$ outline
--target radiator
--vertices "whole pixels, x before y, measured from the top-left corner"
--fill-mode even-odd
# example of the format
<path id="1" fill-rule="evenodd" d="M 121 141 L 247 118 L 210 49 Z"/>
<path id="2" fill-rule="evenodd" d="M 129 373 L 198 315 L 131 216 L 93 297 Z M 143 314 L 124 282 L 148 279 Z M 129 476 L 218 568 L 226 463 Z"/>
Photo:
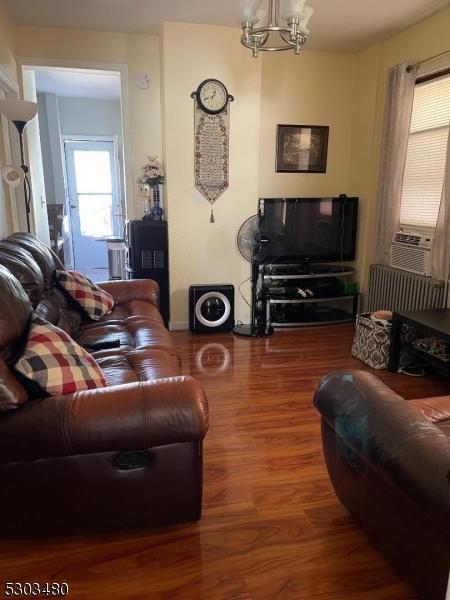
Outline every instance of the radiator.
<path id="1" fill-rule="evenodd" d="M 447 304 L 448 282 L 386 266 L 374 264 L 370 266 L 369 275 L 369 295 L 368 308 L 370 312 L 381 309 L 385 309 L 393 311 L 408 310 L 418 310 L 440 308 L 446 308 Z"/>

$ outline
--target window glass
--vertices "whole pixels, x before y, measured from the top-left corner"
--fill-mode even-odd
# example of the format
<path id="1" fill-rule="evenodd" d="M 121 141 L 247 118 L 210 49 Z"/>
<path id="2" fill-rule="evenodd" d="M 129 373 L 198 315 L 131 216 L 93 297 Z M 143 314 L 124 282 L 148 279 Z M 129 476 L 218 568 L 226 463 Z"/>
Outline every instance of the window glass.
<path id="1" fill-rule="evenodd" d="M 450 113 L 450 74 L 436 79 L 416 85 L 414 99 L 402 192 L 401 207 L 401 224 L 405 225 L 435 227 L 441 199 L 444 178 L 447 143 L 449 131 Z"/>
<path id="2" fill-rule="evenodd" d="M 112 184 L 110 158 L 110 153 L 105 150 L 74 150 L 74 156 L 76 183 L 78 193 L 112 193 Z"/>
<path id="3" fill-rule="evenodd" d="M 97 194 L 93 195 L 85 194 L 78 194 L 78 205 L 80 225 L 80 232 L 82 236 L 98 237 L 113 236 L 112 205 L 112 194 Z"/>

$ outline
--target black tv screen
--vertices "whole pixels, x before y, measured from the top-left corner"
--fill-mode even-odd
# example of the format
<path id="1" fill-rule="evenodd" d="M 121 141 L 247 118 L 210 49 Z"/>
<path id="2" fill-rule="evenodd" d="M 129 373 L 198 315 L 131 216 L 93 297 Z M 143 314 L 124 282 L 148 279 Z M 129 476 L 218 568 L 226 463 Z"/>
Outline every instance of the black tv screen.
<path id="1" fill-rule="evenodd" d="M 269 235 L 270 241 L 268 250 L 271 260 L 279 262 L 288 259 L 307 262 L 327 262 L 345 260 L 353 260 L 355 256 L 355 249 L 358 205 L 358 198 L 342 196 L 334 198 L 261 198 L 259 207 L 262 225 Z"/>

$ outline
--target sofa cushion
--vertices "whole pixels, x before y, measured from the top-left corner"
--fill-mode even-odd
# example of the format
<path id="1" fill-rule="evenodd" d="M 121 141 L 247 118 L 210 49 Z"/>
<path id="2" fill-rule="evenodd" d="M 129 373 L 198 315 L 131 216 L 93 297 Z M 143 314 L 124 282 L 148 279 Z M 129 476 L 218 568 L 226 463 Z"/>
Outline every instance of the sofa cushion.
<path id="1" fill-rule="evenodd" d="M 82 316 L 79 309 L 71 307 L 63 291 L 54 285 L 51 289 L 44 291 L 44 298 L 45 302 L 42 307 L 40 304 L 35 310 L 41 317 L 67 332 L 72 338 L 80 328 L 82 321 Z M 41 311 L 47 312 L 48 318 Z"/>
<path id="2" fill-rule="evenodd" d="M 16 408 L 18 404 L 14 394 L 1 377 L 0 378 L 0 412 L 4 412 Z"/>
<path id="3" fill-rule="evenodd" d="M 131 300 L 121 303 L 116 303 L 111 313 L 103 317 L 98 321 L 101 323 L 116 321 L 121 322 L 131 316 L 144 317 L 152 320 L 156 323 L 163 325 L 163 321 L 160 313 L 157 307 L 149 301 L 143 300 Z"/>
<path id="4" fill-rule="evenodd" d="M 173 343 L 170 334 L 164 327 L 159 317 L 152 319 L 148 319 L 141 317 L 130 317 L 121 322 L 117 321 L 112 322 L 87 324 L 82 326 L 75 336 L 75 340 L 84 347 L 89 348 L 90 345 L 95 345 L 118 340 L 122 349 L 128 350 L 141 347 L 154 348 L 162 349 L 173 353 Z"/>
<path id="5" fill-rule="evenodd" d="M 409 403 L 414 406 L 417 410 L 431 422 L 436 425 L 439 429 L 449 437 L 450 437 L 450 396 L 445 396 L 443 397 L 434 397 L 417 400 L 411 400 Z"/>
<path id="6" fill-rule="evenodd" d="M 90 319 L 97 321 L 111 312 L 114 306 L 114 299 L 110 294 L 102 289 L 82 274 L 76 271 L 58 271 L 56 273 L 56 280 L 58 284 L 75 302 Z"/>
<path id="7" fill-rule="evenodd" d="M 24 388 L 20 384 L 11 372 L 5 362 L 0 359 L 0 413 L 18 408 L 27 398 L 27 394 Z"/>
<path id="8" fill-rule="evenodd" d="M 99 352 L 94 354 L 96 362 L 101 368 L 103 372 L 108 386 L 134 382 L 139 381 L 148 381 L 156 379 L 172 377 L 176 376 L 180 374 L 180 370 L 175 356 L 164 351 L 156 349 L 144 349 L 139 349 L 119 354 L 112 351 Z"/>
<path id="9" fill-rule="evenodd" d="M 31 233 L 27 232 L 17 232 L 10 235 L 7 239 L 10 239 L 22 241 L 26 244 L 32 244 L 43 253 L 50 256 L 53 262 L 54 269 L 64 269 L 64 266 L 57 254 L 48 246 L 44 243 L 35 235 Z"/>
<path id="10" fill-rule="evenodd" d="M 34 235 L 20 232 L 21 233 L 15 233 L 7 238 L 8 243 L 13 244 L 25 249 L 31 254 L 38 265 L 42 273 L 44 282 L 44 289 L 50 289 L 53 284 L 53 277 L 56 266 L 60 268 L 61 263 L 50 249 Z"/>
<path id="11" fill-rule="evenodd" d="M 38 265 L 30 253 L 23 248 L 6 240 L 0 241 L 0 264 L 8 268 L 11 272 L 20 282 L 34 306 L 38 304 L 41 299 L 44 288 L 44 282 L 42 273 Z"/>
<path id="12" fill-rule="evenodd" d="M 28 297 L 20 283 L 6 267 L 0 265 L 0 349 L 6 361 L 16 348 L 21 343 L 23 336 L 29 324 L 32 312 L 32 307 Z"/>
<path id="13" fill-rule="evenodd" d="M 33 395 L 38 395 L 35 390 L 42 391 L 42 396 L 68 394 L 79 390 L 92 389 L 105 386 L 105 380 L 102 372 L 92 356 L 72 339 L 67 333 L 34 315 L 32 320 L 24 352 L 14 365 L 15 370 L 34 385 L 31 386 Z"/>
<path id="14" fill-rule="evenodd" d="M 60 319 L 60 309 L 55 303 L 50 300 L 44 298 L 37 306 L 35 309 L 35 314 L 40 317 L 44 320 L 54 325 L 58 326 L 58 322 Z M 62 327 L 59 327 L 64 330 L 66 330 Z M 67 331 L 67 333 L 71 333 Z"/>

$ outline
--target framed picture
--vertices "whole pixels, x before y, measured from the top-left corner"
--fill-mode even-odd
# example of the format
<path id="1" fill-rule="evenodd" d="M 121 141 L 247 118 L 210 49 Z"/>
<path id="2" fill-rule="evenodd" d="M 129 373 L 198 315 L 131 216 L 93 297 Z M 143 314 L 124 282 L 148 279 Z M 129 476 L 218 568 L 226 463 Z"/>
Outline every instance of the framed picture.
<path id="1" fill-rule="evenodd" d="M 276 172 L 286 173 L 290 172 L 299 173 L 326 173 L 329 126 L 302 125 L 290 125 L 278 124 L 277 129 Z"/>

